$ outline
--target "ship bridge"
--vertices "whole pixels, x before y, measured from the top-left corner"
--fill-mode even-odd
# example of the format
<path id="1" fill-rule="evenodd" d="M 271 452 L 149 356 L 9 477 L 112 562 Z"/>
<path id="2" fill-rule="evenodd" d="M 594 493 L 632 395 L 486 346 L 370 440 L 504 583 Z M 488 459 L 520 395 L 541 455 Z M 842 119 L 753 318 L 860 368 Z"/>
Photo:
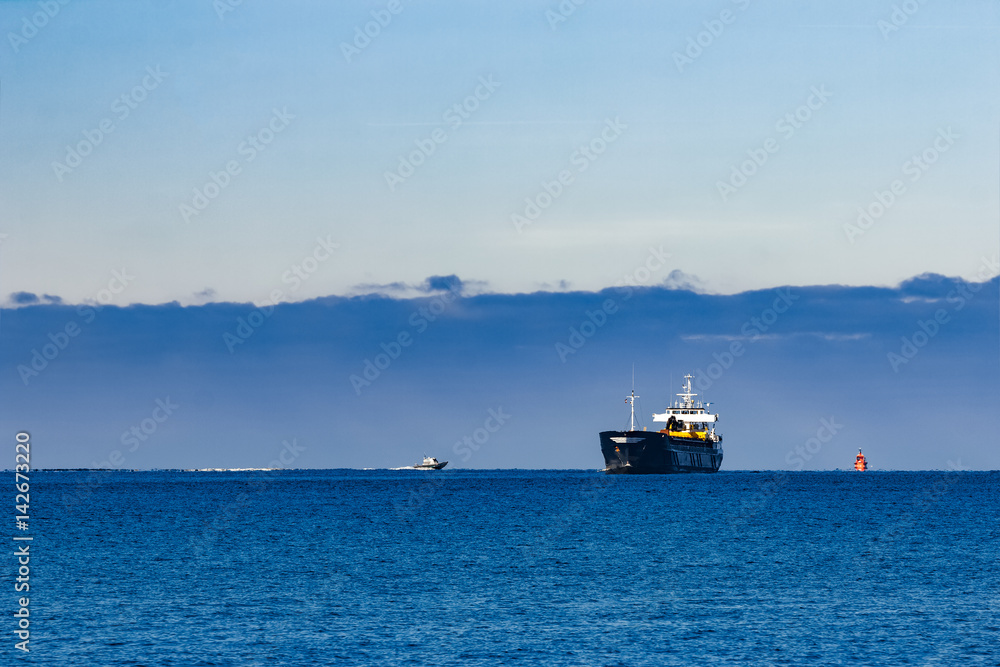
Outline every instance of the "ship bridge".
<path id="1" fill-rule="evenodd" d="M 714 423 L 718 421 L 718 414 L 711 414 L 706 411 L 711 404 L 693 400 L 697 394 L 691 391 L 691 381 L 693 376 L 685 375 L 686 382 L 683 387 L 684 391 L 676 395 L 681 399 L 677 400 L 662 413 L 653 413 L 653 422 L 668 422 L 672 416 L 676 422 L 693 423 Z"/>

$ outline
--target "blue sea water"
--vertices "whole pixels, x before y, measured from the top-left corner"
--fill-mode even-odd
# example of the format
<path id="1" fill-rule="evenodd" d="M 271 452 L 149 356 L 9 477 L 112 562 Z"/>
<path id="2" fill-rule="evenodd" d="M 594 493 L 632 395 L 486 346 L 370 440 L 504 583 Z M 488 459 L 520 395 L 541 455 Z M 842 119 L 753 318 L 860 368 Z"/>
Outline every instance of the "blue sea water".
<path id="1" fill-rule="evenodd" d="M 31 653 L 15 651 L 11 614 L 4 627 L 6 664 L 83 665 L 689 665 L 1000 664 L 1000 571 L 998 565 L 1000 474 L 975 472 L 721 472 L 715 475 L 607 476 L 591 471 L 332 471 L 247 472 L 35 472 L 32 479 Z M 2 566 L 8 611 L 16 610 L 15 559 L 9 555 Z"/>

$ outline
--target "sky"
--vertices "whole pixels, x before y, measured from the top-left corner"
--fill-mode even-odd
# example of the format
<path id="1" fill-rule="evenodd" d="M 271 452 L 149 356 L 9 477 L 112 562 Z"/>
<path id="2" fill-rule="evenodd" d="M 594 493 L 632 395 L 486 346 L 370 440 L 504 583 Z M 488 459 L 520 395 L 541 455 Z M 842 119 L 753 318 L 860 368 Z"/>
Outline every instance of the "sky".
<path id="1" fill-rule="evenodd" d="M 875 469 L 998 468 L 1000 188 L 1000 9 L 992 2 L 567 2 L 237 2 L 13 1 L 0 3 L 0 426 L 35 433 L 40 467 L 271 467 L 394 467 L 434 454 L 454 467 L 599 468 L 598 431 L 624 426 L 633 364 L 644 416 L 663 409 L 690 371 L 719 409 L 728 469 L 828 469 L 849 466 L 861 446 Z M 816 452 L 801 453 L 824 419 L 845 426 Z"/>
<path id="2" fill-rule="evenodd" d="M 455 275 L 486 293 L 605 289 L 632 271 L 651 245 L 667 249 L 671 265 L 709 292 L 728 294 L 789 284 L 894 285 L 926 271 L 971 278 L 970 257 L 998 240 L 998 10 L 994 2 L 914 3 L 907 15 L 895 2 L 587 2 L 560 12 L 559 2 L 281 2 L 75 2 L 45 8 L 35 2 L 0 2 L 0 140 L 5 150 L 0 166 L 0 278 L 7 294 L 25 290 L 77 303 L 96 298 L 117 269 L 136 276 L 115 303 L 263 302 L 277 287 L 288 301 L 375 291 L 410 294 L 430 275 Z M 339 247 L 326 261 L 310 262 L 318 238 Z M 305 261 L 313 270 L 295 286 L 283 277 Z"/>
<path id="3" fill-rule="evenodd" d="M 634 363 L 638 425 L 653 429 L 652 412 L 662 412 L 690 372 L 700 400 L 711 401 L 725 449 L 724 470 L 849 470 L 860 447 L 874 469 L 999 469 L 1000 277 L 973 284 L 929 273 L 896 287 L 786 287 L 724 295 L 701 294 L 684 288 L 611 288 L 598 292 L 464 295 L 462 282 L 440 276 L 416 300 L 379 296 L 331 297 L 261 308 L 248 304 L 93 306 L 36 304 L 1 312 L 4 345 L 0 347 L 0 431 L 31 430 L 36 467 L 203 468 L 386 468 L 414 464 L 425 454 L 449 461 L 449 468 L 602 468 L 598 432 L 626 428 Z M 985 274 L 1000 262 L 996 254 L 980 270 Z"/>

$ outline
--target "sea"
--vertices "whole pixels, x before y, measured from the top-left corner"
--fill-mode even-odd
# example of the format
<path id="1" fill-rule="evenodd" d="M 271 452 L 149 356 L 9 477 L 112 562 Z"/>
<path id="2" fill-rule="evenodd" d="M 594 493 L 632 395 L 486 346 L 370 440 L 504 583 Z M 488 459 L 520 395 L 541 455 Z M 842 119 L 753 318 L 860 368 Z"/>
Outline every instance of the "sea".
<path id="1" fill-rule="evenodd" d="M 802 472 L 740 471 L 671 476 L 611 476 L 584 470 L 444 470 L 439 472 L 374 470 L 186 471 L 41 471 L 32 473 L 28 530 L 9 532 L 32 540 L 13 542 L 1 564 L 5 605 L 3 664 L 75 665 L 541 665 L 592 666 L 689 665 L 1000 665 L 1000 473 L 953 470 L 920 472 L 856 471 Z M 30 544 L 30 593 L 14 593 L 17 545 Z M 29 595 L 30 627 L 29 652 L 15 648 L 19 597 Z"/>

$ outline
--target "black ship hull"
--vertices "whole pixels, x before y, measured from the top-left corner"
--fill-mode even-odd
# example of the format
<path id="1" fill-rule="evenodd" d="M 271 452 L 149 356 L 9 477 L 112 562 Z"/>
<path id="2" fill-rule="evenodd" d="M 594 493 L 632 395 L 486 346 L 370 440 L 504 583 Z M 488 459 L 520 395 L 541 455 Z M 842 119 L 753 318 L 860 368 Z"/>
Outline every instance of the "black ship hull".
<path id="1" fill-rule="evenodd" d="M 665 433 L 640 431 L 607 431 L 600 433 L 601 448 L 605 461 L 605 472 L 619 474 L 713 473 L 719 471 L 723 458 L 723 451 L 719 443 L 673 437 Z"/>

